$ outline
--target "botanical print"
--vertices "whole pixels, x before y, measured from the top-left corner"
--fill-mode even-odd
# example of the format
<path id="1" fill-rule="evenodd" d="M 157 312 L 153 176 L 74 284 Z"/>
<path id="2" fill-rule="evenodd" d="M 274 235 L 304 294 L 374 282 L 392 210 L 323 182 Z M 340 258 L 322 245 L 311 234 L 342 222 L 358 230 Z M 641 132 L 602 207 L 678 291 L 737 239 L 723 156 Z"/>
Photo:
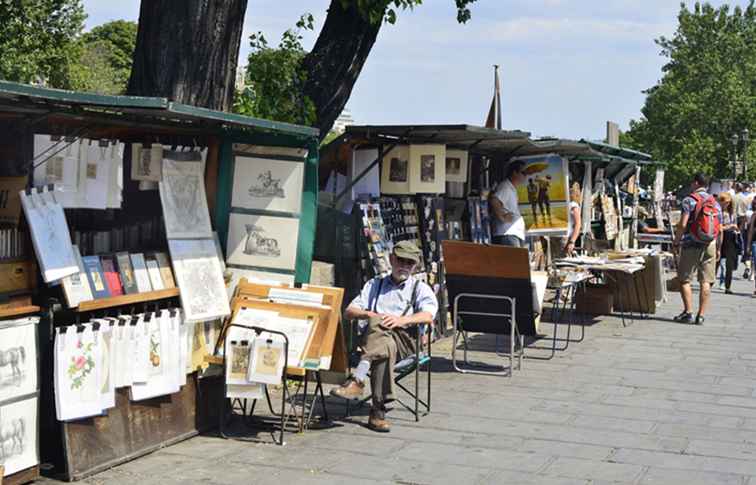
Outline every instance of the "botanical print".
<path id="1" fill-rule="evenodd" d="M 100 377 L 101 351 L 96 332 L 91 324 L 86 324 L 83 332 L 79 334 L 75 325 L 68 327 L 56 334 L 55 345 L 55 357 L 54 376 L 56 416 L 59 420 L 71 420 L 100 414 L 103 409 L 101 404 L 102 398 Z"/>
<path id="2" fill-rule="evenodd" d="M 301 204 L 301 198 L 304 176 L 304 163 L 300 161 L 269 159 L 261 157 L 235 156 L 231 206 L 236 208 L 274 211 L 292 213 L 299 213 Z"/>
<path id="3" fill-rule="evenodd" d="M 9 399 L 31 393 L 37 390 L 36 327 L 39 319 L 35 317 L 2 322 L 3 326 L 0 330 L 0 402 Z"/>
<path id="4" fill-rule="evenodd" d="M 227 248 L 227 264 L 245 267 L 261 267 L 294 270 L 296 264 L 297 238 L 299 227 L 299 219 L 289 218 L 232 213 L 229 219 L 229 232 Z"/>
<path id="5" fill-rule="evenodd" d="M 204 175 L 201 161 L 181 161 L 177 160 L 194 154 L 195 158 L 200 156 L 199 152 L 189 152 L 184 154 L 177 152 L 165 152 L 163 162 L 163 178 L 159 185 L 167 236 L 172 239 L 189 238 L 211 238 L 212 234 L 204 183 Z"/>
<path id="6" fill-rule="evenodd" d="M 156 375 L 162 373 L 161 364 L 161 330 L 159 325 L 153 325 L 150 331 L 149 338 L 149 363 L 150 361 L 149 371 L 151 375 Z"/>
<path id="7" fill-rule="evenodd" d="M 93 356 L 94 346 L 94 342 L 83 343 L 80 340 L 77 344 L 78 352 L 71 357 L 67 372 L 69 378 L 71 390 L 82 389 L 87 379 L 95 368 L 95 361 Z"/>
<path id="8" fill-rule="evenodd" d="M 5 468 L 4 472 L 6 476 L 13 474 L 36 465 L 39 463 L 37 440 L 37 416 L 38 410 L 37 397 L 0 406 L 0 462 Z"/>

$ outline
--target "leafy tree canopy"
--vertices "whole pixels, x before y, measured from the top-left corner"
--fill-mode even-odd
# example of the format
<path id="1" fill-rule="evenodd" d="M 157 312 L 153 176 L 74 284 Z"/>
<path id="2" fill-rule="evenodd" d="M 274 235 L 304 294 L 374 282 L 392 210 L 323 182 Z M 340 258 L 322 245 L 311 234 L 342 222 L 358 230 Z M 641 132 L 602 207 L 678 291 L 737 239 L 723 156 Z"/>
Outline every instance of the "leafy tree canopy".
<path id="1" fill-rule="evenodd" d="M 688 183 L 692 174 L 700 170 L 719 177 L 731 177 L 733 152 L 730 137 L 746 128 L 754 135 L 756 126 L 756 18 L 756 8 L 752 0 L 746 8 L 724 6 L 716 8 L 707 3 L 696 3 L 691 10 L 683 4 L 678 17 L 679 27 L 671 38 L 662 37 L 656 41 L 661 49 L 661 54 L 669 59 L 663 70 L 663 77 L 657 85 L 646 91 L 647 96 L 640 120 L 631 121 L 631 130 L 622 139 L 628 145 L 651 153 L 658 159 L 669 163 L 667 181 L 669 187 Z M 752 141 L 748 156 L 751 177 L 756 176 L 756 150 Z"/>
<path id="2" fill-rule="evenodd" d="M 69 87 L 68 70 L 71 63 L 78 53 L 76 41 L 83 29 L 86 16 L 80 0 L 0 0 L 0 79 L 27 83 L 37 81 L 46 81 L 49 86 L 65 88 Z"/>
<path id="3" fill-rule="evenodd" d="M 93 28 L 90 32 L 83 34 L 78 43 L 78 56 L 73 63 L 69 72 L 70 82 L 72 89 L 103 94 L 121 94 L 125 92 L 132 66 L 132 57 L 136 42 L 137 23 L 123 20 L 116 20 Z"/>

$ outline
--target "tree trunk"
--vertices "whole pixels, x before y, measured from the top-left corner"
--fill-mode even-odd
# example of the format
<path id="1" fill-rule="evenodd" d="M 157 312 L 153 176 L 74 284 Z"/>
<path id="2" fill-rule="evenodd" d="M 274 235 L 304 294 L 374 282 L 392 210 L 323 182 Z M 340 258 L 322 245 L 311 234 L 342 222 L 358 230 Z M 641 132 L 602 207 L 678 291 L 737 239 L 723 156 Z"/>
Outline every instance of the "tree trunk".
<path id="1" fill-rule="evenodd" d="M 240 43 L 247 0 L 141 0 L 139 25 L 133 65 L 127 93 L 133 95 L 166 97 L 177 102 L 219 110 L 230 111 L 232 107 Z"/>
<path id="2" fill-rule="evenodd" d="M 303 65 L 308 74 L 303 91 L 315 105 L 317 120 L 321 140 L 326 136 L 348 101 L 354 85 L 375 42 L 383 20 L 372 23 L 353 6 L 344 9 L 340 0 L 331 0 L 326 20 L 313 49 L 303 60 Z"/>

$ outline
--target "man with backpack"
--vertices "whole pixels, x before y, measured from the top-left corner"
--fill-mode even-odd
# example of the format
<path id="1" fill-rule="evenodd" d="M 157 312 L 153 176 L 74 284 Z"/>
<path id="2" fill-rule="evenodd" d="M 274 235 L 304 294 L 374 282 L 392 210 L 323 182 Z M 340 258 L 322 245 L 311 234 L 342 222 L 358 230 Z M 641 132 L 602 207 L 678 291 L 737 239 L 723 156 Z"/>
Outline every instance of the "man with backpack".
<path id="1" fill-rule="evenodd" d="M 678 279 L 680 283 L 680 290 L 685 310 L 673 319 L 680 323 L 703 325 L 712 285 L 716 278 L 716 266 L 719 258 L 722 238 L 721 227 L 723 223 L 722 209 L 714 197 L 707 192 L 709 181 L 705 174 L 699 173 L 694 176 L 690 195 L 683 200 L 681 218 L 677 228 L 673 246 L 679 254 L 678 271 Z M 699 309 L 695 320 L 692 313 L 693 301 L 691 282 L 697 271 L 700 285 Z"/>

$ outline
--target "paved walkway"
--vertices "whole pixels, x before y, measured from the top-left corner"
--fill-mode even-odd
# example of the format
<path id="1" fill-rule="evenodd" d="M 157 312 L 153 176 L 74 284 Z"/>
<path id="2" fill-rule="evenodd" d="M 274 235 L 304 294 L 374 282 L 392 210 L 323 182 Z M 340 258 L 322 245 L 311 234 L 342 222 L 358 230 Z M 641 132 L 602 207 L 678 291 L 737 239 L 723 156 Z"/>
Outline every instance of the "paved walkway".
<path id="1" fill-rule="evenodd" d="M 524 369 L 511 379 L 456 374 L 449 371 L 449 341 L 436 345 L 437 363 L 433 379 L 433 413 L 416 424 L 401 408 L 389 413 L 394 426 L 390 434 L 375 434 L 362 426 L 365 416 L 338 422 L 335 428 L 298 435 L 288 434 L 286 447 L 227 441 L 212 436 L 200 437 L 167 448 L 88 479 L 90 484 L 255 483 L 383 483 L 644 484 L 756 484 L 756 307 L 752 283 L 737 280 L 733 289 L 740 294 L 730 296 L 716 290 L 707 324 L 702 327 L 678 325 L 670 321 L 681 305 L 676 294 L 653 318 L 623 329 L 616 318 L 606 318 L 589 328 L 586 340 L 548 362 L 525 360 Z M 479 352 L 473 358 L 490 361 L 495 357 L 489 352 Z"/>

